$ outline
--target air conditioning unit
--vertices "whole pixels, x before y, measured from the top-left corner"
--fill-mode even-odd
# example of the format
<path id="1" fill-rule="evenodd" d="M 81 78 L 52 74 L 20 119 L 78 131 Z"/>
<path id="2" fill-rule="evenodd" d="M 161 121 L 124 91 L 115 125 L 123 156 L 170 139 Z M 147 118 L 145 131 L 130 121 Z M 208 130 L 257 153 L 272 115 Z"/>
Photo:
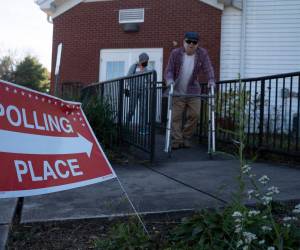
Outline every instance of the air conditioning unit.
<path id="1" fill-rule="evenodd" d="M 144 9 L 142 8 L 138 8 L 140 9 L 125 9 L 119 10 L 119 22 L 122 26 L 123 30 L 126 32 L 135 32 L 139 31 L 139 23 L 143 23 L 144 21 Z"/>

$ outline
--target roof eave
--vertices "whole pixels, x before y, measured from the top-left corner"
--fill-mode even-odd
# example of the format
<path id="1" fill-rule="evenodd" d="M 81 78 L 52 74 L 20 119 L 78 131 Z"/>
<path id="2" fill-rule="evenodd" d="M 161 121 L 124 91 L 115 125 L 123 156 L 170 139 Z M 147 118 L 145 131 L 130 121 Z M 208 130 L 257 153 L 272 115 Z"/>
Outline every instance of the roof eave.
<path id="1" fill-rule="evenodd" d="M 55 0 L 36 0 L 35 2 L 38 6 L 39 4 L 40 9 L 46 13 L 47 15 L 52 17 L 55 14 L 57 7 L 55 3 Z"/>
<path id="2" fill-rule="evenodd" d="M 84 1 L 85 0 L 68 0 L 70 1 L 64 0 L 66 1 L 58 0 L 37 0 L 34 2 L 39 5 L 41 10 L 43 11 L 49 16 L 53 19 L 58 16 L 62 14 L 70 9 L 75 6 Z"/>
<path id="3" fill-rule="evenodd" d="M 43 11 L 49 16 L 51 16 L 52 19 L 62 14 L 78 4 L 82 2 L 104 1 L 113 1 L 111 0 L 64 0 L 66 1 L 60 0 L 36 0 L 35 2 L 40 8 Z M 226 0 L 199 0 L 199 1 L 209 5 L 216 8 L 220 10 L 224 10 L 224 2 L 228 1 Z M 231 0 L 229 1 L 233 1 L 235 0 Z"/>
<path id="4" fill-rule="evenodd" d="M 243 0 L 218 0 L 218 2 L 223 4 L 225 8 L 226 7 L 230 7 L 229 6 L 242 10 L 243 8 Z"/>
<path id="5" fill-rule="evenodd" d="M 220 10 L 224 10 L 224 4 L 218 0 L 199 0 L 199 1 L 207 4 Z"/>

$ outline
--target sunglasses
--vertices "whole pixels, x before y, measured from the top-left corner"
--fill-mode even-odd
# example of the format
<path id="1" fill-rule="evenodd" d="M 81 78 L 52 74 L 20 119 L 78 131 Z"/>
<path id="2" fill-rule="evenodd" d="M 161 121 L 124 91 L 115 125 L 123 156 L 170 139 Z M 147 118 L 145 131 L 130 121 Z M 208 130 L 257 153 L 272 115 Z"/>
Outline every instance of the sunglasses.
<path id="1" fill-rule="evenodd" d="M 191 43 L 195 45 L 199 42 L 198 41 L 192 40 L 186 40 L 184 41 L 188 44 L 192 44 Z"/>

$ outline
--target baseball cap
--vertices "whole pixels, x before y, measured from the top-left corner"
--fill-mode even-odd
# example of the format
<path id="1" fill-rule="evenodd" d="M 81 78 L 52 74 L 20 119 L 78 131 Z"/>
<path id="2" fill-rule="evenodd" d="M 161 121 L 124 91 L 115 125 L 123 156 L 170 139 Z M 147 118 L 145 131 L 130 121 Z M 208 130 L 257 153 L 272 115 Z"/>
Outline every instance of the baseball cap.
<path id="1" fill-rule="evenodd" d="M 188 40 L 197 41 L 199 40 L 199 34 L 196 32 L 186 32 L 184 38 Z"/>
<path id="2" fill-rule="evenodd" d="M 149 57 L 147 53 L 141 53 L 139 56 L 139 63 L 145 62 L 149 60 Z"/>

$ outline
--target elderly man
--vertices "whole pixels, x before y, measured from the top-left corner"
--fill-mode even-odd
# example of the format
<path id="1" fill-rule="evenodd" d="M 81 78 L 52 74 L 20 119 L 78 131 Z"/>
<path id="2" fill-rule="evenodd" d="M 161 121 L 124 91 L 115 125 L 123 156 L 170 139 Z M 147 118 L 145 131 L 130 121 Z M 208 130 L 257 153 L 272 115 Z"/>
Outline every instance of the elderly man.
<path id="1" fill-rule="evenodd" d="M 172 149 L 178 149 L 185 146 L 187 148 L 191 146 L 191 138 L 196 128 L 200 110 L 200 98 L 196 97 L 188 97 L 184 95 L 200 95 L 199 74 L 203 71 L 206 75 L 209 86 L 214 86 L 215 82 L 214 71 L 207 52 L 204 48 L 199 48 L 199 34 L 196 32 L 187 32 L 185 34 L 182 48 L 174 49 L 171 53 L 165 73 L 165 79 L 168 86 L 173 84 L 174 88 L 173 109 L 172 132 Z M 186 109 L 186 121 L 182 129 L 182 116 L 185 109 Z"/>

